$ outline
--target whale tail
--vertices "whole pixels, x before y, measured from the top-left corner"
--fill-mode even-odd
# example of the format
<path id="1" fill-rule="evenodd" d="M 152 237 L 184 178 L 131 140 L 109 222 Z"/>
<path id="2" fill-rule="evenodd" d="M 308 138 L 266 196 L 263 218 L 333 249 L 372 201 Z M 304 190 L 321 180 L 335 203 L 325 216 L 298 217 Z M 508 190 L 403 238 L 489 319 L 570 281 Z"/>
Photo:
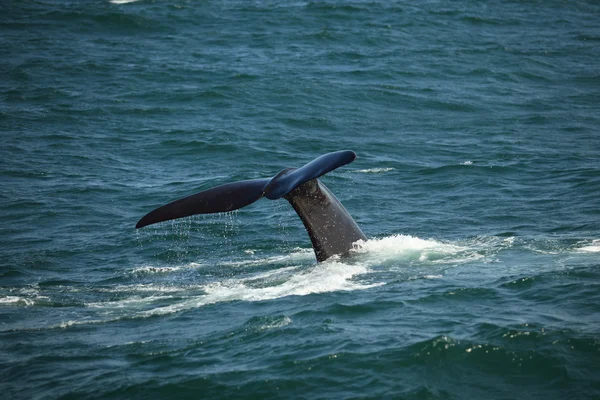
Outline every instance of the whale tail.
<path id="1" fill-rule="evenodd" d="M 249 205 L 263 197 L 273 200 L 281 198 L 288 200 L 301 219 L 308 232 L 318 261 L 322 261 L 334 255 L 348 253 L 355 241 L 367 239 L 358 226 L 340 202 L 317 178 L 354 160 L 357 156 L 353 151 L 345 150 L 326 154 L 297 169 L 293 168 L 284 169 L 272 178 L 249 180 L 221 185 L 175 201 L 160 207 L 148 213 L 138 221 L 135 228 L 141 228 L 148 225 L 193 215 L 232 211 Z"/>

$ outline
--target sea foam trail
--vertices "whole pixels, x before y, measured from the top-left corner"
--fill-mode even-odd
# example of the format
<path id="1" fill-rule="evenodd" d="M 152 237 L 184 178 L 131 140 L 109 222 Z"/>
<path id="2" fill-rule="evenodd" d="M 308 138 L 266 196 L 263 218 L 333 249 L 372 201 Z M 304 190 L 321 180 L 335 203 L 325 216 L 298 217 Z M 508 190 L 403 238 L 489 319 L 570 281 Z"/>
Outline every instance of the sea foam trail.
<path id="1" fill-rule="evenodd" d="M 369 272 L 365 265 L 350 265 L 335 261 L 328 261 L 316 265 L 308 270 L 299 266 L 283 268 L 258 274 L 244 278 L 234 278 L 202 285 L 183 286 L 166 288 L 162 285 L 120 285 L 108 291 L 127 294 L 124 299 L 85 303 L 86 308 L 93 311 L 92 315 L 87 314 L 81 319 L 62 321 L 46 328 L 51 329 L 90 324 L 107 323 L 127 319 L 133 319 L 172 314 L 202 307 L 211 304 L 235 301 L 246 301 L 250 302 L 270 300 L 293 295 L 302 296 L 314 293 L 361 290 L 377 286 L 382 284 L 363 284 L 352 279 L 357 275 Z M 156 306 L 176 299 L 168 292 L 176 292 L 177 303 Z"/>
<path id="2" fill-rule="evenodd" d="M 201 307 L 210 304 L 234 301 L 260 301 L 271 300 L 288 296 L 303 296 L 311 294 L 341 291 L 363 290 L 384 284 L 386 282 L 361 281 L 360 276 L 372 272 L 371 266 L 390 260 L 409 264 L 413 262 L 430 264 L 466 261 L 482 256 L 470 247 L 447 243 L 405 235 L 396 235 L 383 238 L 357 242 L 352 251 L 359 257 L 346 260 L 335 257 L 322 263 L 317 263 L 307 267 L 305 263 L 314 257 L 311 249 L 297 249 L 289 254 L 231 262 L 226 260 L 218 265 L 223 268 L 247 267 L 284 264 L 279 268 L 203 284 L 188 286 L 181 288 L 178 294 L 182 299 L 173 304 L 152 307 L 153 298 L 134 298 L 133 301 L 121 300 L 113 304 L 105 303 L 106 308 L 136 306 L 145 303 L 145 309 L 131 310 L 139 317 L 169 314 Z M 135 288 L 120 287 L 125 291 L 132 289 L 135 296 Z M 144 291 L 148 291 L 149 287 L 143 286 Z M 94 308 L 102 305 L 95 303 Z M 159 296 L 156 300 L 165 300 Z M 185 296 L 186 290 L 191 295 Z"/>
<path id="3" fill-rule="evenodd" d="M 132 319 L 171 314 L 202 307 L 211 304 L 236 301 L 252 302 L 273 300 L 289 296 L 303 296 L 327 292 L 364 290 L 386 284 L 386 278 L 382 276 L 377 280 L 377 271 L 401 268 L 404 272 L 414 271 L 410 268 L 463 263 L 484 257 L 484 249 L 493 249 L 497 251 L 513 244 L 512 238 L 480 238 L 459 244 L 405 235 L 394 235 L 386 237 L 357 242 L 351 252 L 355 255 L 347 259 L 335 257 L 321 263 L 315 263 L 312 249 L 298 248 L 287 254 L 259 257 L 245 252 L 241 260 L 237 261 L 224 260 L 211 267 L 231 271 L 228 275 L 217 280 L 205 281 L 203 269 L 208 264 L 197 262 L 168 267 L 143 265 L 125 272 L 127 279 L 151 278 L 156 275 L 159 280 L 154 282 L 140 282 L 88 288 L 90 296 L 96 294 L 97 298 L 86 303 L 80 319 L 63 321 L 48 328 L 67 328 L 75 325 L 105 323 L 125 319 Z M 418 271 L 418 279 L 437 279 L 442 277 L 438 268 Z M 4 306 L 29 305 L 22 298 L 12 295 L 3 297 Z M 197 271 L 198 279 L 183 282 L 179 280 L 180 271 Z M 114 295 L 111 299 L 101 298 L 107 293 Z M 70 288 L 74 291 L 81 291 L 81 288 Z M 416 279 L 411 276 L 405 279 Z"/>
<path id="4" fill-rule="evenodd" d="M 405 279 L 442 279 L 440 267 L 465 263 L 481 259 L 515 245 L 515 238 L 479 237 L 461 242 L 448 242 L 405 235 L 393 235 L 385 237 L 356 242 L 351 252 L 353 256 L 347 259 L 335 257 L 321 263 L 315 263 L 313 249 L 297 248 L 287 254 L 260 256 L 245 251 L 238 261 L 223 260 L 211 266 L 203 262 L 196 262 L 167 267 L 144 265 L 125 271 L 126 279 L 152 279 L 149 281 L 87 288 L 91 297 L 97 297 L 85 303 L 80 318 L 59 321 L 45 328 L 66 328 L 79 325 L 105 323 L 126 319 L 133 319 L 172 314 L 202 307 L 211 304 L 236 301 L 252 302 L 273 300 L 289 296 L 303 296 L 328 292 L 364 290 L 386 284 L 388 275 L 380 275 L 381 270 L 408 273 Z M 2 298 L 3 306 L 32 305 L 12 293 Z M 213 272 L 208 273 L 209 281 L 205 280 L 204 267 L 215 268 L 231 272 L 215 281 Z M 578 251 L 596 252 L 600 246 L 600 241 L 584 242 Z M 180 277 L 182 271 L 189 271 L 198 278 L 181 282 Z M 83 289 L 74 287 L 70 289 L 79 292 Z M 112 298 L 107 299 L 105 293 L 113 294 Z"/>
<path id="5" fill-rule="evenodd" d="M 303 270 L 299 267 L 288 267 L 255 275 L 249 278 L 235 279 L 229 279 L 208 284 L 202 287 L 206 294 L 186 299 L 179 303 L 144 311 L 143 315 L 147 316 L 169 314 L 210 304 L 233 301 L 258 301 L 271 300 L 288 296 L 303 296 L 311 294 L 338 291 L 364 290 L 382 284 L 364 284 L 354 280 L 356 276 L 370 272 L 365 264 L 346 264 L 333 259 L 316 265 L 308 270 Z"/>

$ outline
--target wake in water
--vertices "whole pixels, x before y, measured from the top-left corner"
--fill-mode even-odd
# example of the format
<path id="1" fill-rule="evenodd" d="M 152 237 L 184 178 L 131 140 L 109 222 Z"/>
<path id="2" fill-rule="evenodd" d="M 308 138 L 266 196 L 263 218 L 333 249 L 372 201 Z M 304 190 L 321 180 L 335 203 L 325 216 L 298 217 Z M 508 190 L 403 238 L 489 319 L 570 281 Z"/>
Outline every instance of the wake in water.
<path id="1" fill-rule="evenodd" d="M 314 255 L 311 249 L 299 249 L 287 255 L 223 262 L 219 264 L 218 269 L 239 269 L 238 276 L 199 284 L 195 287 L 202 293 L 188 296 L 170 305 L 155 307 L 141 311 L 138 316 L 148 316 L 160 314 L 168 314 L 215 303 L 231 301 L 257 301 L 270 300 L 288 296 L 302 296 L 317 293 L 363 290 L 383 285 L 386 281 L 380 281 L 372 274 L 374 266 L 392 262 L 400 267 L 414 264 L 429 265 L 452 264 L 469 262 L 483 257 L 477 248 L 444 243 L 432 239 L 426 240 L 406 235 L 397 235 L 384 238 L 357 242 L 352 252 L 354 256 L 347 259 L 334 257 L 322 263 L 314 264 Z M 202 263 L 168 269 L 149 267 L 143 267 L 146 273 L 162 274 L 196 267 L 200 274 L 203 269 Z M 137 274 L 141 271 L 137 267 L 132 273 Z M 119 302 L 118 306 L 122 307 L 124 302 Z"/>
<path id="2" fill-rule="evenodd" d="M 172 267 L 154 266 L 141 266 L 130 269 L 120 280 L 137 282 L 109 285 L 95 285 L 83 287 L 66 285 L 9 289 L 0 295 L 0 305 L 24 307 L 38 306 L 67 307 L 78 309 L 79 317 L 64 320 L 61 312 L 52 324 L 50 316 L 44 320 L 47 324 L 16 328 L 21 329 L 53 328 L 171 314 L 222 302 L 241 301 L 251 302 L 271 300 L 289 296 L 301 296 L 328 292 L 366 290 L 393 282 L 417 279 L 441 279 L 449 268 L 476 262 L 483 263 L 495 262 L 500 252 L 518 246 L 520 251 L 526 249 L 532 254 L 560 251 L 566 255 L 594 253 L 600 251 L 600 240 L 579 242 L 560 250 L 552 243 L 537 244 L 530 241 L 517 242 L 515 237 L 504 238 L 492 237 L 471 239 L 462 243 L 451 243 L 405 235 L 393 235 L 387 237 L 356 242 L 352 251 L 352 257 L 345 259 L 335 257 L 321 263 L 314 263 L 313 249 L 298 249 L 288 254 L 278 256 L 256 257 L 253 251 L 244 251 L 245 259 L 237 261 L 223 261 L 216 264 L 192 263 Z M 68 299 L 77 291 L 79 296 L 83 290 L 90 300 L 82 304 L 70 304 Z"/>

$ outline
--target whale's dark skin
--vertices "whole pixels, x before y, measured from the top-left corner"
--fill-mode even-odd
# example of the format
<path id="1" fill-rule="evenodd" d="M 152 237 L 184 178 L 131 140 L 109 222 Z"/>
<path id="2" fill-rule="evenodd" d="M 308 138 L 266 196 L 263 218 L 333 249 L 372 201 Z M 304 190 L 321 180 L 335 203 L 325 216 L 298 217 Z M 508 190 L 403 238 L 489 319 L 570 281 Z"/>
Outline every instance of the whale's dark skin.
<path id="1" fill-rule="evenodd" d="M 355 241 L 368 239 L 364 234 L 345 208 L 324 184 L 317 179 L 313 179 L 299 186 L 284 197 L 292 206 L 302 221 L 310 237 L 317 260 L 321 262 L 335 255 L 347 256 Z"/>
<path id="2" fill-rule="evenodd" d="M 317 260 L 321 262 L 335 255 L 347 255 L 353 247 L 353 243 L 359 240 L 366 240 L 366 237 L 339 200 L 317 178 L 334 169 L 352 162 L 357 156 L 354 152 L 347 150 L 326 154 L 298 169 L 292 168 L 284 169 L 273 178 L 257 179 L 231 183 L 215 187 L 170 203 L 152 211 L 141 218 L 135 228 L 140 228 L 151 224 L 198 214 L 214 213 L 231 211 L 246 206 L 263 197 L 275 200 L 283 197 L 290 203 L 301 219 L 309 235 Z"/>

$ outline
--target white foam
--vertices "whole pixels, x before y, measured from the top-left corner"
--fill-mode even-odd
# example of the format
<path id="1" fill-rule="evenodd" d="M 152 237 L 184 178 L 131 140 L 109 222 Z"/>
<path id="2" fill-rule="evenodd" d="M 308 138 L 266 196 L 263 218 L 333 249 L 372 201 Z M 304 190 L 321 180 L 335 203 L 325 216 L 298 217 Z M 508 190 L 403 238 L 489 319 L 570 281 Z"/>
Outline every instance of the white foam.
<path id="1" fill-rule="evenodd" d="M 578 248 L 577 250 L 583 252 L 600 252 L 600 240 L 596 239 L 597 240 L 593 240 L 591 244 L 589 245 Z"/>
<path id="2" fill-rule="evenodd" d="M 407 261 L 414 261 L 434 263 L 445 262 L 453 262 L 466 261 L 483 257 L 474 251 L 468 252 L 469 248 L 452 244 L 440 242 L 432 239 L 423 239 L 408 235 L 394 235 L 378 239 L 373 239 L 365 241 L 361 240 L 355 243 L 352 252 L 360 254 L 368 254 L 369 258 L 367 261 L 369 264 L 381 262 L 391 259 L 395 259 Z"/>
<path id="3" fill-rule="evenodd" d="M 182 266 L 170 267 L 144 266 L 136 267 L 129 272 L 134 275 L 141 275 L 162 274 L 166 274 L 186 269 L 190 269 L 197 268 L 203 266 L 203 264 L 195 263 L 190 263 Z"/>
<path id="4" fill-rule="evenodd" d="M 86 303 L 86 306 L 92 308 L 108 308 L 112 309 L 125 308 L 138 307 L 144 305 L 151 304 L 158 301 L 168 300 L 173 298 L 173 296 L 152 295 L 143 297 L 141 296 L 133 296 L 125 299 L 103 302 L 98 302 Z"/>
<path id="5" fill-rule="evenodd" d="M 140 0 L 109 0 L 110 3 L 115 4 L 125 4 L 135 2 Z"/>
<path id="6" fill-rule="evenodd" d="M 473 161 L 468 160 L 460 164 L 462 165 L 469 166 L 469 165 L 473 165 Z"/>
<path id="7" fill-rule="evenodd" d="M 141 267 L 137 267 L 130 271 L 132 275 L 136 275 L 157 274 L 164 274 L 181 270 L 183 267 L 162 267 L 146 266 Z"/>
<path id="8" fill-rule="evenodd" d="M 7 296 L 3 297 L 0 297 L 0 305 L 9 305 L 7 304 L 16 305 L 23 305 L 30 306 L 34 304 L 34 302 L 32 299 L 16 296 Z"/>
<path id="9" fill-rule="evenodd" d="M 139 292 L 143 293 L 152 292 L 171 293 L 189 290 L 189 286 L 164 285 L 158 284 L 134 284 L 130 285 L 120 285 L 108 287 L 97 287 L 92 290 L 99 292 L 113 293 L 134 292 Z"/>

